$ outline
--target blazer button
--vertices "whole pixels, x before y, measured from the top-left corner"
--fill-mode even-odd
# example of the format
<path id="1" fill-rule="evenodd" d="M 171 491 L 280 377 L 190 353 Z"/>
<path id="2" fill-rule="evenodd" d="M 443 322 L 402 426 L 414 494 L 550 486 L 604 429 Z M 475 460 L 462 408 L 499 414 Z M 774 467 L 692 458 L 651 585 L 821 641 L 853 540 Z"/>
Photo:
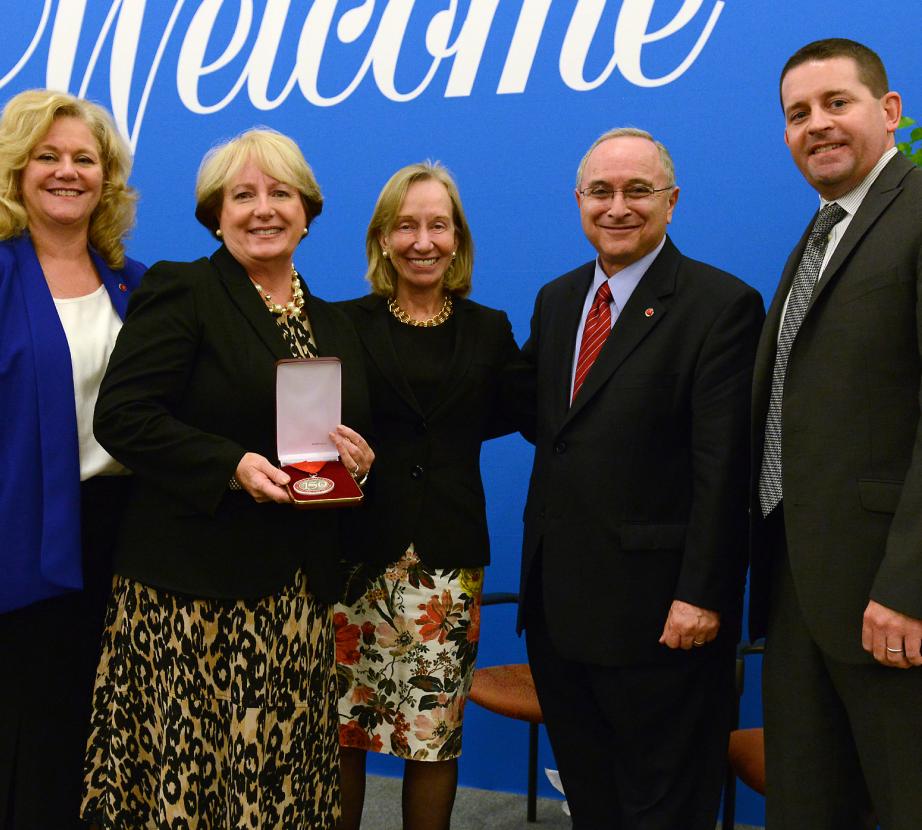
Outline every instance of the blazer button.
<path id="1" fill-rule="evenodd" d="M 413 479 L 419 479 L 423 476 L 424 470 L 420 465 L 416 465 L 412 470 L 410 474 Z"/>
<path id="2" fill-rule="evenodd" d="M 554 451 L 557 455 L 566 452 L 567 446 L 566 442 L 560 441 L 554 445 Z"/>

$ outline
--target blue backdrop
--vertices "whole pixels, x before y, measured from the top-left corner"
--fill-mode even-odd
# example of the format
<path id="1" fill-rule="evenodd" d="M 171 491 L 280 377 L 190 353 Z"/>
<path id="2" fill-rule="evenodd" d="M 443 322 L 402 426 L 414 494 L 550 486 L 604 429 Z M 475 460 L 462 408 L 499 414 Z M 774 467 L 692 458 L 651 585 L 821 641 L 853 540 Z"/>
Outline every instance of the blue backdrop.
<path id="1" fill-rule="evenodd" d="M 610 126 L 644 127 L 666 143 L 675 159 L 681 195 L 670 234 L 684 252 L 737 274 L 770 297 L 786 255 L 816 206 L 815 198 L 790 161 L 783 140 L 776 79 L 785 59 L 798 47 L 818 37 L 844 36 L 862 40 L 881 54 L 908 113 L 922 119 L 922 54 L 917 45 L 919 3 L 854 0 L 834 4 L 796 0 L 248 0 L 1 0 L 0 99 L 29 87 L 52 86 L 96 99 L 110 107 L 136 152 L 133 181 L 143 197 L 129 254 L 142 260 L 189 259 L 211 252 L 213 242 L 193 218 L 193 182 L 198 163 L 210 145 L 257 123 L 273 126 L 299 141 L 323 188 L 327 206 L 295 258 L 314 292 L 332 300 L 365 294 L 363 238 L 374 200 L 385 179 L 399 166 L 426 158 L 443 160 L 456 174 L 477 245 L 473 298 L 508 311 L 520 341 L 525 338 L 534 295 L 541 284 L 593 255 L 581 232 L 573 194 L 575 168 L 586 146 Z M 522 513 L 531 449 L 517 436 L 490 442 L 483 454 L 495 562 L 487 571 L 488 590 L 516 590 Z M 524 788 L 525 728 L 469 706 L 460 776 L 466 785 L 513 790 Z M 481 664 L 524 660 L 508 607 L 484 611 Z M 742 718 L 747 725 L 758 721 L 758 675 L 751 671 Z M 761 824 L 761 802 L 743 794 L 739 819 Z M 396 772 L 383 758 L 372 768 Z M 546 743 L 541 760 L 553 764 Z"/>

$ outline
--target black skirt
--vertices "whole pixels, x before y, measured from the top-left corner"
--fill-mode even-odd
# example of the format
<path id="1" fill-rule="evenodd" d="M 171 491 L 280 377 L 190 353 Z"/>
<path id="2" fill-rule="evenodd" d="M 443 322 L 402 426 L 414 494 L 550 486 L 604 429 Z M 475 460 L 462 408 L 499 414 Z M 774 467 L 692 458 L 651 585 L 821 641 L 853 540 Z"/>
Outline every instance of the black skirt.
<path id="1" fill-rule="evenodd" d="M 0 733 L 0 827 L 4 830 L 35 830 L 41 828 L 86 830 L 79 818 L 83 758 L 89 726 L 92 689 L 99 653 L 106 603 L 111 589 L 113 552 L 116 534 L 131 485 L 130 476 L 94 477 L 81 485 L 84 590 L 65 594 L 0 615 Z"/>

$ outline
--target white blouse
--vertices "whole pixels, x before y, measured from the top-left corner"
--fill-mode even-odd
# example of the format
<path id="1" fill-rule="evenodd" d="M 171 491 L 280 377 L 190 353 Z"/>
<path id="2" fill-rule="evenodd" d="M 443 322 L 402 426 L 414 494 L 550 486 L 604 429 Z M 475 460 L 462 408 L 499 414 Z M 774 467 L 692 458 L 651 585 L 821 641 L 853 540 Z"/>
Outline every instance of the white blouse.
<path id="1" fill-rule="evenodd" d="M 93 415 L 100 385 L 122 323 L 111 302 L 104 286 L 100 285 L 96 291 L 84 296 L 65 299 L 53 298 L 67 339 L 71 357 L 75 398 L 81 481 L 100 475 L 124 474 L 129 472 L 105 451 L 96 440 L 92 428 Z"/>

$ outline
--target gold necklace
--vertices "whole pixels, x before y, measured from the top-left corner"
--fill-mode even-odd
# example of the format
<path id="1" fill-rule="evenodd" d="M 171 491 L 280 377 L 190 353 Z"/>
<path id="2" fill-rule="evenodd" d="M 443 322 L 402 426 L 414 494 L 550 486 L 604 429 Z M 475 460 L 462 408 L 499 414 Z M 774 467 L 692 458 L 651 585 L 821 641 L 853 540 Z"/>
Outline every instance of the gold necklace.
<path id="1" fill-rule="evenodd" d="M 388 310 L 396 319 L 405 324 L 416 327 L 433 327 L 438 326 L 448 320 L 452 313 L 453 309 L 453 303 L 451 295 L 446 295 L 442 305 L 437 314 L 430 318 L 425 320 L 417 320 L 410 317 L 408 313 L 401 308 L 395 297 L 390 298 L 387 303 Z"/>
<path id="2" fill-rule="evenodd" d="M 292 262 L 291 267 L 291 275 L 292 299 L 284 305 L 273 302 L 272 295 L 268 292 L 254 279 L 250 278 L 254 286 L 260 294 L 271 313 L 279 315 L 285 314 L 292 317 L 299 316 L 304 306 L 304 298 L 298 274 Z"/>

